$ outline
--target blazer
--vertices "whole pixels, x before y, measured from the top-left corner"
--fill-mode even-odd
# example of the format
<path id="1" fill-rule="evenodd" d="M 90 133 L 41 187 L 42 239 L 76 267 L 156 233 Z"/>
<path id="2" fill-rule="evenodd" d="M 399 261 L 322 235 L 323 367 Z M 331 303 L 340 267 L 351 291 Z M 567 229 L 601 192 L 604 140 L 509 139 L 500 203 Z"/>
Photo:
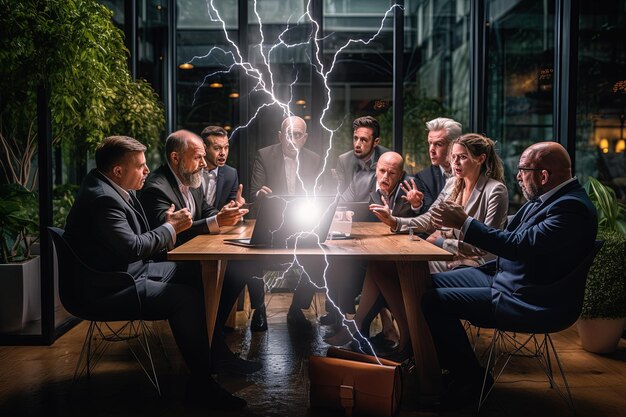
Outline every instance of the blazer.
<path id="1" fill-rule="evenodd" d="M 559 311 L 565 311 L 569 308 L 568 300 L 575 299 L 561 286 L 550 286 L 577 267 L 577 263 L 585 257 L 593 248 L 597 232 L 597 212 L 578 180 L 574 179 L 538 205 L 525 204 L 518 212 L 505 230 L 499 230 L 488 226 L 476 220 L 471 221 L 464 237 L 466 242 L 471 243 L 497 255 L 497 259 L 483 266 L 484 270 L 493 275 L 492 294 L 496 317 L 500 316 L 507 317 L 509 326 L 517 318 L 521 323 L 545 320 L 559 320 Z"/>
<path id="2" fill-rule="evenodd" d="M 508 191 L 505 185 L 481 174 L 464 208 L 467 214 L 489 226 L 502 230 L 506 224 L 508 208 Z M 461 254 L 475 256 L 480 256 L 485 260 L 491 258 L 487 252 L 468 244 L 464 241 L 459 239 L 460 233 L 459 229 L 454 229 L 448 233 L 454 237 L 444 239 L 443 248 L 455 254 Z M 418 232 L 429 234 L 436 230 L 431 223 L 431 212 L 429 211 L 416 217 L 397 219 L 398 226 L 396 231 L 406 231 L 410 227 L 418 227 Z M 456 178 L 452 177 L 448 179 L 444 188 L 431 207 L 436 206 L 441 202 L 448 199 L 453 188 Z"/>
<path id="3" fill-rule="evenodd" d="M 433 203 L 442 191 L 446 183 L 446 180 L 443 175 L 439 166 L 430 165 L 432 166 L 424 169 L 416 174 L 414 178 L 417 188 L 424 194 L 422 206 L 420 207 L 419 214 L 422 214 L 428 211 Z"/>
<path id="4" fill-rule="evenodd" d="M 287 194 L 287 187 L 284 161 L 284 157 L 280 143 L 260 149 L 257 154 L 253 165 L 250 189 L 250 197 L 252 201 L 257 198 L 256 193 L 260 190 L 262 186 L 267 186 L 272 189 L 273 194 L 279 195 L 283 194 Z M 299 174 L 304 184 L 304 190 L 300 181 L 296 180 L 296 194 L 303 194 L 305 191 L 312 194 L 316 179 L 320 172 L 321 168 L 321 159 L 319 155 L 303 147 L 299 152 Z"/>
<path id="5" fill-rule="evenodd" d="M 163 164 L 148 176 L 143 188 L 139 194 L 139 198 L 145 210 L 150 227 L 154 227 L 165 222 L 165 213 L 173 203 L 176 211 L 186 207 L 185 203 L 174 174 L 167 164 Z M 207 223 L 206 218 L 217 214 L 218 211 L 213 207 L 207 204 L 202 186 L 197 188 L 189 190 L 194 200 L 196 209 L 194 214 L 192 227 L 178 234 L 176 238 L 176 246 L 186 242 L 199 234 L 209 233 L 209 229 Z"/>
<path id="6" fill-rule="evenodd" d="M 338 180 L 338 191 L 340 194 L 346 191 L 346 190 L 353 181 L 353 177 L 359 168 L 358 158 L 354 155 L 354 151 L 350 150 L 340 155 L 337 160 L 336 173 Z M 374 148 L 374 152 L 372 158 L 372 162 L 375 164 L 378 160 L 381 154 L 390 151 L 389 149 L 378 145 Z"/>
<path id="7" fill-rule="evenodd" d="M 104 175 L 94 169 L 85 177 L 74 203 L 68 215 L 64 237 L 82 261 L 94 269 L 105 272 L 126 271 L 136 278 L 143 269 L 145 261 L 163 255 L 172 241 L 171 231 L 162 223 L 151 230 L 141 205 L 131 190 L 130 194 L 133 205 L 125 201 Z"/>
<path id="8" fill-rule="evenodd" d="M 221 210 L 227 203 L 236 198 L 239 182 L 237 170 L 229 165 L 224 165 L 223 167 L 219 167 L 217 171 L 215 201 L 214 199 L 213 207 L 217 210 Z M 203 169 L 203 181 L 202 188 L 206 198 L 208 198 L 208 171 Z M 209 204 L 207 199 L 207 204 Z"/>
<path id="9" fill-rule="evenodd" d="M 399 185 L 409 177 L 405 172 L 403 176 L 399 181 L 394 191 L 394 200 L 392 212 L 392 215 L 398 217 L 410 217 L 415 215 L 416 213 L 411 207 L 410 203 L 406 199 L 402 198 L 405 194 Z M 363 201 L 363 199 L 358 199 L 362 192 L 358 190 L 359 186 L 356 182 L 352 182 L 347 189 L 342 195 L 340 201 L 346 202 Z M 368 199 L 370 204 L 383 204 L 380 193 L 376 189 L 376 177 L 372 174 L 369 185 L 367 189 L 368 193 Z M 379 221 L 371 212 L 370 215 L 367 219 L 359 221 Z"/>

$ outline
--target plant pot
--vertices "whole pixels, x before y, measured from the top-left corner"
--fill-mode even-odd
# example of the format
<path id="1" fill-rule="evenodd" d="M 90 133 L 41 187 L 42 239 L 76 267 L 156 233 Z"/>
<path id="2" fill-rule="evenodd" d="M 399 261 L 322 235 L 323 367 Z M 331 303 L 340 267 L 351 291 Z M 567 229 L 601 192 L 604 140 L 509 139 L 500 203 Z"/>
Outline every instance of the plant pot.
<path id="1" fill-rule="evenodd" d="M 626 316 L 625 318 L 611 319 L 597 318 L 599 319 L 579 319 L 577 322 L 577 327 L 582 347 L 587 351 L 594 353 L 606 354 L 615 351 L 619 342 L 621 336 L 626 322 Z"/>
<path id="2" fill-rule="evenodd" d="M 0 333 L 11 333 L 20 332 L 27 323 L 41 318 L 41 291 L 40 268 L 40 258 L 38 256 L 23 262 L 7 264 L 0 264 Z"/>

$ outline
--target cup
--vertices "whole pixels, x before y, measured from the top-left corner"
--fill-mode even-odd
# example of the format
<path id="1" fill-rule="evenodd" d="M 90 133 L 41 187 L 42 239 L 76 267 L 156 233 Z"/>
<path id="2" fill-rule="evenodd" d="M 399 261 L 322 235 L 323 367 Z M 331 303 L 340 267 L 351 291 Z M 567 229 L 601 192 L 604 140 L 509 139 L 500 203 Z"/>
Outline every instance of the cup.
<path id="1" fill-rule="evenodd" d="M 418 228 L 416 227 L 409 227 L 409 240 L 416 241 L 417 241 L 421 240 L 418 234 Z"/>
<path id="2" fill-rule="evenodd" d="M 352 219 L 354 212 L 346 209 L 338 208 L 335 213 L 331 226 L 330 230 L 331 238 L 343 238 L 351 236 Z"/>

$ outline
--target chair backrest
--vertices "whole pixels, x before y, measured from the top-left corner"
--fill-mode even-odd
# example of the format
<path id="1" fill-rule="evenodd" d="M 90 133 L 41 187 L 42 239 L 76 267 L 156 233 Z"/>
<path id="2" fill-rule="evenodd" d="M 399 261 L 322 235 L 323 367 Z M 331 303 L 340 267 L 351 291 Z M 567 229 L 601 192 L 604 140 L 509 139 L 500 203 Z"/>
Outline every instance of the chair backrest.
<path id="1" fill-rule="evenodd" d="M 125 272 L 100 272 L 89 267 L 79 258 L 64 238 L 64 230 L 54 227 L 49 227 L 58 261 L 59 289 L 60 299 L 65 309 L 74 316 L 87 320 L 102 321 L 132 320 L 141 318 L 141 305 L 136 286 L 132 276 Z"/>
<path id="2" fill-rule="evenodd" d="M 577 320 L 581 312 L 586 282 L 589 270 L 595 257 L 600 250 L 604 242 L 596 239 L 592 249 L 579 263 L 574 269 L 561 279 L 550 284 L 526 288 L 524 292 L 524 299 L 536 306 L 548 305 L 549 307 L 541 313 L 550 316 L 538 323 L 539 316 L 524 323 L 516 325 L 502 330 L 530 333 L 552 333 L 568 328 Z M 554 300 L 555 294 L 567 294 L 567 298 L 561 303 L 555 304 Z"/>

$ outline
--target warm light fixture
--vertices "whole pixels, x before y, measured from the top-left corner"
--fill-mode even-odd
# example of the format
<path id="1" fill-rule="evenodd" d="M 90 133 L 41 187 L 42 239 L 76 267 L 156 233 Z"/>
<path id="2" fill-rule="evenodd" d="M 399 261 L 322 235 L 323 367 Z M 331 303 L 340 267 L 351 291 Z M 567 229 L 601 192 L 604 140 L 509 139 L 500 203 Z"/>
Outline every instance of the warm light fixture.
<path id="1" fill-rule="evenodd" d="M 240 94 L 237 92 L 234 91 L 232 92 L 227 96 L 232 99 L 236 99 L 240 97 Z"/>
<path id="2" fill-rule="evenodd" d="M 603 153 L 608 153 L 609 144 L 608 139 L 604 138 L 600 140 L 600 147 Z"/>
<path id="3" fill-rule="evenodd" d="M 306 103 L 306 101 L 302 99 L 298 99 L 300 100 L 296 100 L 295 103 L 297 105 L 305 105 Z"/>
<path id="4" fill-rule="evenodd" d="M 232 129 L 232 126 L 228 125 L 224 125 L 224 130 L 229 131 L 233 130 Z"/>
<path id="5" fill-rule="evenodd" d="M 626 142 L 624 139 L 620 139 L 616 144 L 615 151 L 617 153 L 623 152 L 626 148 Z"/>
<path id="6" fill-rule="evenodd" d="M 311 116 L 309 115 L 305 115 L 304 118 L 304 120 L 311 120 Z"/>
<path id="7" fill-rule="evenodd" d="M 189 70 L 194 68 L 194 65 L 190 63 L 183 63 L 179 65 L 179 68 L 183 70 Z"/>
<path id="8" fill-rule="evenodd" d="M 217 89 L 219 88 L 223 88 L 223 84 L 218 82 L 214 82 L 208 85 L 210 86 L 208 87 Z"/>

